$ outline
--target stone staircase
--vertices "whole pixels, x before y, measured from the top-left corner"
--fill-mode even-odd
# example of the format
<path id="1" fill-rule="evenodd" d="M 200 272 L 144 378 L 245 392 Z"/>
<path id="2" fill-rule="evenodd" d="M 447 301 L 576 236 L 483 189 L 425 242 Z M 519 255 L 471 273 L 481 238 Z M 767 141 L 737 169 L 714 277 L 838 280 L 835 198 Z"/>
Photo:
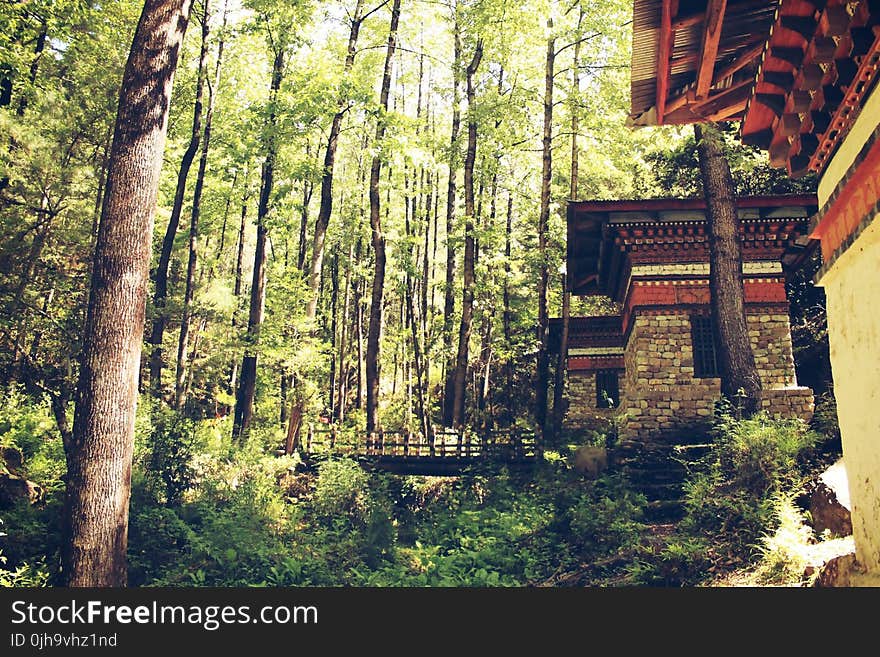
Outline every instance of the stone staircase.
<path id="1" fill-rule="evenodd" d="M 665 522 L 679 520 L 684 512 L 682 501 L 683 495 L 683 485 L 689 471 L 711 447 L 705 432 L 686 433 L 681 432 L 647 441 L 636 439 L 623 440 L 611 450 L 611 457 L 635 489 L 644 494 L 648 502 L 645 519 L 650 522 Z"/>

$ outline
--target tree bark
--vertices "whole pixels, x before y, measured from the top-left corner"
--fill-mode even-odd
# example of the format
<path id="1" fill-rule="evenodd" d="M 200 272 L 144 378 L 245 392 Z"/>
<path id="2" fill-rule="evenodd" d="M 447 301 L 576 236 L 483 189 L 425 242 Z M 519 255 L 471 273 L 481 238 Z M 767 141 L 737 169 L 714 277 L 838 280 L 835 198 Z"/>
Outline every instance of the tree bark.
<path id="1" fill-rule="evenodd" d="M 95 253 L 87 315 L 83 331 L 83 347 L 73 431 L 66 453 L 68 465 L 65 538 L 62 550 L 62 572 L 67 587 L 125 586 L 127 578 L 126 548 L 136 401 L 155 210 L 173 79 L 190 9 L 190 0 L 146 0 L 123 75 L 104 203 Z"/>
<path id="2" fill-rule="evenodd" d="M 565 413 L 567 369 L 567 356 L 569 332 L 571 295 L 568 285 L 567 273 L 563 273 L 561 280 L 562 310 L 560 343 L 555 372 L 552 423 L 552 433 L 557 436 L 561 433 Z M 574 45 L 572 72 L 571 117 L 571 158 L 569 199 L 577 200 L 579 168 L 578 133 L 579 127 L 578 105 L 580 90 L 579 64 L 580 60 L 580 39 Z M 579 29 L 583 19 L 583 8 L 581 4 L 578 23 Z"/>
<path id="3" fill-rule="evenodd" d="M 154 314 L 149 342 L 152 347 L 150 358 L 150 389 L 156 397 L 161 396 L 161 378 L 164 361 L 163 339 L 168 320 L 166 306 L 168 291 L 168 275 L 175 237 L 179 227 L 188 175 L 200 145 L 206 59 L 207 55 L 207 40 L 203 38 L 200 49 L 195 100 L 190 140 L 182 158 L 178 174 L 171 215 L 166 229 L 154 278 L 153 310 Z"/>
<path id="4" fill-rule="evenodd" d="M 215 90 L 219 86 L 223 47 L 222 35 L 219 44 L 213 84 L 209 84 L 208 93 L 208 105 L 205 117 L 204 132 L 192 203 L 189 234 L 189 246 L 183 307 L 178 343 L 175 382 L 175 408 L 182 409 L 185 403 L 186 393 L 186 378 L 187 356 L 195 282 L 201 201 L 206 173 L 210 143 L 214 108 Z M 208 0 L 204 0 L 202 23 L 202 44 L 207 43 L 209 35 L 209 22 L 210 18 Z"/>
<path id="5" fill-rule="evenodd" d="M 446 356 L 445 365 L 445 381 L 443 397 L 443 425 L 450 428 L 453 424 L 454 414 L 455 367 L 456 359 L 452 349 L 455 304 L 454 291 L 456 255 L 454 245 L 454 230 L 456 202 L 456 181 L 459 158 L 460 103 L 459 88 L 461 57 L 460 35 L 457 14 L 453 8 L 454 23 L 453 100 L 449 157 L 446 211 L 446 274 L 444 292 L 443 344 Z"/>
<path id="6" fill-rule="evenodd" d="M 252 420 L 256 387 L 257 367 L 260 329 L 263 321 L 266 291 L 266 246 L 268 230 L 266 220 L 269 210 L 274 177 L 274 170 L 277 151 L 277 138 L 274 134 L 277 120 L 276 109 L 274 105 L 284 72 L 284 50 L 279 47 L 275 54 L 270 91 L 270 108 L 266 141 L 264 148 L 266 155 L 262 168 L 261 183 L 257 220 L 257 235 L 255 249 L 246 346 L 243 358 L 234 414 L 233 431 L 233 439 L 242 443 L 246 442 Z"/>
<path id="7" fill-rule="evenodd" d="M 752 416 L 761 406 L 761 384 L 748 333 L 742 277 L 742 257 L 735 194 L 730 168 L 722 150 L 720 131 L 711 123 L 703 127 L 695 123 L 695 135 L 697 140 L 700 170 L 707 207 L 707 225 L 710 256 L 710 302 L 718 350 L 717 354 L 722 394 L 737 405 L 744 416 Z"/>
<path id="8" fill-rule="evenodd" d="M 454 380 L 453 413 L 453 425 L 457 428 L 463 427 L 465 420 L 465 400 L 468 360 L 468 350 L 473 317 L 473 306 L 475 275 L 474 271 L 475 261 L 474 223 L 475 211 L 474 184 L 474 170 L 477 146 L 477 121 L 474 107 L 475 97 L 474 76 L 480 63 L 483 52 L 482 40 L 478 40 L 473 57 L 466 70 L 466 88 L 468 107 L 468 140 L 464 168 L 465 218 L 465 247 L 463 267 L 462 313 L 459 331 L 459 339 Z"/>
<path id="9" fill-rule="evenodd" d="M 366 427 L 367 433 L 378 429 L 379 363 L 385 271 L 386 264 L 385 239 L 381 226 L 379 184 L 381 169 L 381 158 L 378 150 L 371 163 L 369 195 L 370 207 L 371 241 L 374 251 L 375 263 L 371 302 L 371 309 L 368 332 L 366 356 Z M 392 62 L 396 46 L 400 7 L 400 0 L 394 0 L 393 5 L 380 94 L 380 112 L 377 124 L 374 147 L 379 150 L 385 133 L 391 78 Z"/>
<path id="10" fill-rule="evenodd" d="M 334 168 L 339 135 L 344 115 L 347 110 L 348 96 L 344 85 L 343 90 L 337 99 L 337 110 L 332 120 L 324 159 L 320 193 L 320 204 L 313 237 L 313 247 L 309 277 L 310 294 L 306 310 L 307 319 L 312 320 L 316 317 L 322 266 L 323 262 L 325 237 L 332 211 Z M 365 17 L 361 15 L 363 0 L 357 0 L 352 19 L 346 56 L 343 67 L 343 78 L 350 74 L 357 51 L 357 44 L 360 28 Z"/>
<path id="11" fill-rule="evenodd" d="M 555 45 L 555 39 L 551 37 L 547 41 L 542 147 L 542 171 L 538 230 L 539 269 L 538 292 L 538 314 L 537 339 L 538 346 L 535 417 L 536 426 L 542 431 L 546 429 L 549 376 L 548 331 L 548 304 L 547 300 L 549 277 L 547 258 L 548 229 L 550 205 L 552 166 L 552 133 Z M 548 21 L 548 27 L 552 29 L 552 21 Z"/>

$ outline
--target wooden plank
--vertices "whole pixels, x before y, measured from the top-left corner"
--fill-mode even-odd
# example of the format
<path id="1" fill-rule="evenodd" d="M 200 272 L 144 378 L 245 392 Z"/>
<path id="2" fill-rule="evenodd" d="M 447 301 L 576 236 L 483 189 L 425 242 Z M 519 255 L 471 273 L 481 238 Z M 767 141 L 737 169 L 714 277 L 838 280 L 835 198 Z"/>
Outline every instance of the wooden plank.
<path id="1" fill-rule="evenodd" d="M 700 61 L 697 71 L 696 97 L 699 101 L 708 94 L 714 79 L 714 72 L 722 31 L 723 20 L 727 5 L 726 0 L 709 0 L 706 13 L 706 19 L 704 26 Z"/>
<path id="2" fill-rule="evenodd" d="M 669 91 L 670 63 L 674 34 L 672 26 L 672 4 L 678 0 L 662 0 L 660 29 L 657 64 L 656 101 L 657 125 L 663 125 L 666 109 L 666 101 Z"/>
<path id="3" fill-rule="evenodd" d="M 758 57 L 761 55 L 764 45 L 764 36 L 755 37 L 754 43 L 744 51 L 730 64 L 719 71 L 715 77 L 716 81 L 722 81 L 747 66 Z"/>

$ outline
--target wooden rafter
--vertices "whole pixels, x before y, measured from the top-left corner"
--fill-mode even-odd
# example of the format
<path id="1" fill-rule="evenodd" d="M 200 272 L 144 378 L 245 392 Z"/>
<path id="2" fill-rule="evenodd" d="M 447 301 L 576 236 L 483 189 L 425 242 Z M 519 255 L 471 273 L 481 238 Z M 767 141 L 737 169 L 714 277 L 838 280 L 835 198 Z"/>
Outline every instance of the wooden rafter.
<path id="1" fill-rule="evenodd" d="M 696 110 L 729 96 L 730 96 L 743 89 L 751 86 L 753 81 L 750 78 L 739 82 L 725 89 L 719 91 L 715 94 L 694 102 L 691 107 Z M 725 108 L 721 107 L 718 112 L 723 112 Z"/>
<path id="2" fill-rule="evenodd" d="M 712 85 L 714 76 L 714 67 L 716 62 L 722 31 L 723 20 L 727 5 L 726 0 L 709 0 L 706 13 L 706 20 L 704 24 L 703 36 L 700 60 L 697 71 L 696 99 L 702 99 L 707 95 Z"/>
<path id="3" fill-rule="evenodd" d="M 721 81 L 731 76 L 738 71 L 747 66 L 758 57 L 760 56 L 763 50 L 765 38 L 762 34 L 755 37 L 753 44 L 744 51 L 730 64 L 718 71 L 715 77 L 716 81 Z"/>
<path id="4" fill-rule="evenodd" d="M 673 4 L 677 5 L 679 0 L 662 0 L 657 69 L 656 100 L 657 125 L 663 125 L 666 109 L 666 101 L 669 89 L 670 67 L 670 61 L 673 43 L 674 33 L 672 28 Z"/>

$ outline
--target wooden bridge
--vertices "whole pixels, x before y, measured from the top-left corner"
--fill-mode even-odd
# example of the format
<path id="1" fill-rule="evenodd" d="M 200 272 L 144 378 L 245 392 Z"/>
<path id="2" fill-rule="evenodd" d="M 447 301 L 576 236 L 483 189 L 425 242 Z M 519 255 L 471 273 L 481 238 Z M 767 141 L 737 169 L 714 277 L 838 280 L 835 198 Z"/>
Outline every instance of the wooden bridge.
<path id="1" fill-rule="evenodd" d="M 477 434 L 470 431 L 432 430 L 426 438 L 422 432 L 402 431 L 381 431 L 369 434 L 354 434 L 331 427 L 318 429 L 310 425 L 305 439 L 299 446 L 303 459 L 310 464 L 335 455 L 353 457 L 367 467 L 372 467 L 400 474 L 437 475 L 456 475 L 467 469 L 489 469 L 501 466 L 516 468 L 530 467 L 537 462 L 541 452 L 534 432 L 517 430 L 487 431 Z"/>

